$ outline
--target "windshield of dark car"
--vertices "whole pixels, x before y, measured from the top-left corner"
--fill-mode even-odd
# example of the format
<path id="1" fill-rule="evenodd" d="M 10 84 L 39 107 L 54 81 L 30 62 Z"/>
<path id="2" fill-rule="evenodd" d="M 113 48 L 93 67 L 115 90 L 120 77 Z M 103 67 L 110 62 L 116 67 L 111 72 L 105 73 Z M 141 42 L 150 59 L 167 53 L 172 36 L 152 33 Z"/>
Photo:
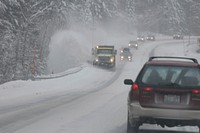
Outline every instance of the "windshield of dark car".
<path id="1" fill-rule="evenodd" d="M 131 41 L 128 43 L 132 44 L 136 44 L 138 42 L 136 41 Z"/>
<path id="2" fill-rule="evenodd" d="M 124 48 L 123 51 L 125 53 L 129 53 L 130 49 L 129 51 L 129 48 Z"/>
<path id="3" fill-rule="evenodd" d="M 167 66 L 149 66 L 144 69 L 144 72 L 141 79 L 142 83 L 147 84 L 163 86 L 175 86 L 185 87 L 200 86 L 200 72 L 198 68 L 192 67 L 185 67 Z"/>

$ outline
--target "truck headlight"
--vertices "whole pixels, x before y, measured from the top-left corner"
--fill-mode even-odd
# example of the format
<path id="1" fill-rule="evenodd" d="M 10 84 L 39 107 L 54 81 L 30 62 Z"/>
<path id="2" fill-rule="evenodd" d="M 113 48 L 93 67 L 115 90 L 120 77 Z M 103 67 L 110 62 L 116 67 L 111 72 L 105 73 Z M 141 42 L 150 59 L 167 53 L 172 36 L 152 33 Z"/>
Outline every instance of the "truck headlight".
<path id="1" fill-rule="evenodd" d="M 111 57 L 110 62 L 114 62 L 114 58 L 112 58 Z"/>

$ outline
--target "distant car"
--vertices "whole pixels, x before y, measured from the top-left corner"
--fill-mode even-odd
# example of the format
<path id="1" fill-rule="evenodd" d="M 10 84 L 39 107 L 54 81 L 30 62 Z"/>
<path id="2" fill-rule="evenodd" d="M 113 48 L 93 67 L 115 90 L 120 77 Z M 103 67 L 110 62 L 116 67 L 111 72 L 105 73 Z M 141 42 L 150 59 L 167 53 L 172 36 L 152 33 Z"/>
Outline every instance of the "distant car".
<path id="1" fill-rule="evenodd" d="M 136 41 L 130 41 L 128 44 L 129 47 L 132 48 L 136 48 L 137 50 L 138 46 L 138 42 Z"/>
<path id="2" fill-rule="evenodd" d="M 183 35 L 178 34 L 174 34 L 173 37 L 173 39 L 183 39 L 184 38 Z"/>
<path id="3" fill-rule="evenodd" d="M 122 48 L 120 54 L 120 59 L 121 61 L 124 60 L 132 61 L 132 54 L 130 50 L 130 48 Z"/>
<path id="4" fill-rule="evenodd" d="M 146 40 L 155 41 L 155 36 L 153 35 L 148 35 L 146 38 Z"/>
<path id="5" fill-rule="evenodd" d="M 138 36 L 137 39 L 137 41 L 141 41 L 144 42 L 145 41 L 145 37 L 143 36 Z"/>
<path id="6" fill-rule="evenodd" d="M 196 59 L 192 58 L 178 57 L 150 57 L 148 61 L 144 65 L 137 77 L 135 81 L 133 81 L 130 79 L 125 79 L 123 84 L 132 85 L 128 95 L 128 110 L 127 129 L 127 133 L 138 133 L 139 127 L 141 125 L 144 123 L 161 125 L 161 127 L 188 126 L 198 126 L 200 129 L 200 68 L 198 63 Z"/>

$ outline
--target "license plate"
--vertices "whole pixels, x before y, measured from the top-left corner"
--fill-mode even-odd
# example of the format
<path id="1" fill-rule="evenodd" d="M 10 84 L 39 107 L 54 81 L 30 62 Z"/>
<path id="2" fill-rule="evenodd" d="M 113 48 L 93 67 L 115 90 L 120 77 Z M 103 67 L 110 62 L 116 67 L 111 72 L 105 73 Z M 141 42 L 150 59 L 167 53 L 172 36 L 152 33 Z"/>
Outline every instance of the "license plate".
<path id="1" fill-rule="evenodd" d="M 175 104 L 180 103 L 180 96 L 174 95 L 164 95 L 164 103 L 170 103 Z"/>

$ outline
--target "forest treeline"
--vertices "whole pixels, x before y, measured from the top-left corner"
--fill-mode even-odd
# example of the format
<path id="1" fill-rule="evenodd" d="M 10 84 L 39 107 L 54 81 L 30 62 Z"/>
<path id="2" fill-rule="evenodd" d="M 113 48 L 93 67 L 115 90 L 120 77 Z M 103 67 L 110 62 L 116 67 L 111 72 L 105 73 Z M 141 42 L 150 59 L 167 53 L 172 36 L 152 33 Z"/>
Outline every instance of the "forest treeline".
<path id="1" fill-rule="evenodd" d="M 105 27 L 115 21 L 127 27 L 127 32 L 132 29 L 139 33 L 146 31 L 171 35 L 178 32 L 185 35 L 200 35 L 200 1 L 196 0 L 32 0 L 28 1 L 24 0 L 0 0 L 0 84 L 8 81 L 20 79 L 26 80 L 32 78 L 37 75 L 45 74 L 47 67 L 47 61 L 49 53 L 49 43 L 52 35 L 57 31 L 63 29 L 69 29 L 74 23 L 80 26 L 91 28 L 94 23 Z"/>

